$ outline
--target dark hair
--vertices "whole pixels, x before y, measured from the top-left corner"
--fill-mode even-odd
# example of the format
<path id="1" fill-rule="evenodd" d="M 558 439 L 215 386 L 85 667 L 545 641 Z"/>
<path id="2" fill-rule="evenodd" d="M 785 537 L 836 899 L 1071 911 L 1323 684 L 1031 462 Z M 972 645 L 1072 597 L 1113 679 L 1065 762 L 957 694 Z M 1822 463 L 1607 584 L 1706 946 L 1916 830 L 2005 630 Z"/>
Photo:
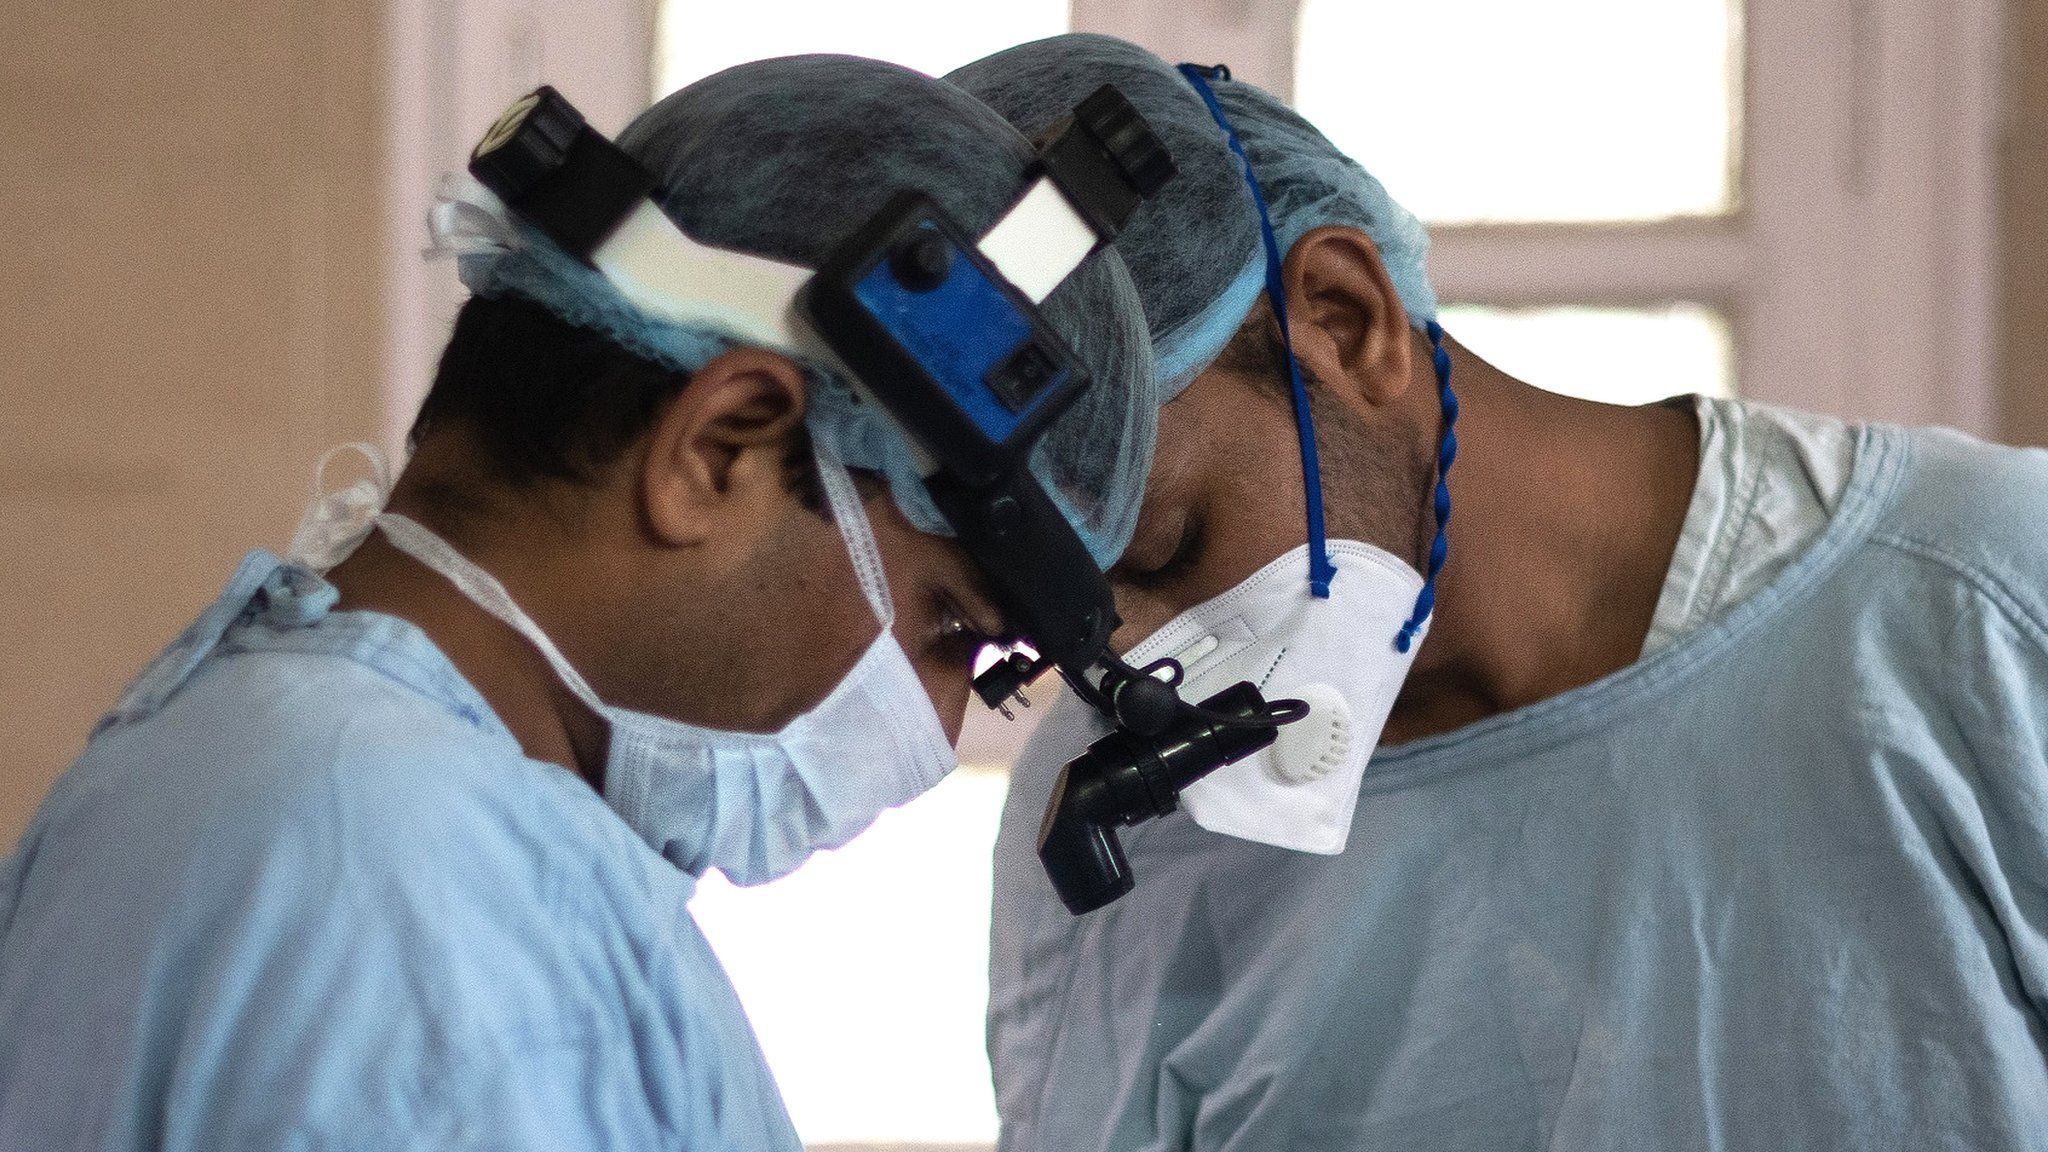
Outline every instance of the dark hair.
<path id="1" fill-rule="evenodd" d="M 1269 304 L 1262 297 L 1251 309 L 1244 320 L 1212 362 L 1211 368 L 1245 379 L 1262 395 L 1292 406 L 1292 392 L 1285 351 Z M 1309 378 L 1304 368 L 1304 382 Z"/>
<path id="2" fill-rule="evenodd" d="M 690 382 L 690 375 L 648 360 L 598 333 L 568 324 L 540 305 L 519 297 L 472 298 L 461 307 L 432 385 L 409 433 L 415 446 L 439 430 L 460 428 L 474 439 L 489 477 L 510 487 L 525 488 L 546 480 L 584 486 L 596 483 L 649 430 L 664 409 Z M 821 507 L 807 436 L 797 436 L 787 463 L 791 485 L 814 507 Z"/>

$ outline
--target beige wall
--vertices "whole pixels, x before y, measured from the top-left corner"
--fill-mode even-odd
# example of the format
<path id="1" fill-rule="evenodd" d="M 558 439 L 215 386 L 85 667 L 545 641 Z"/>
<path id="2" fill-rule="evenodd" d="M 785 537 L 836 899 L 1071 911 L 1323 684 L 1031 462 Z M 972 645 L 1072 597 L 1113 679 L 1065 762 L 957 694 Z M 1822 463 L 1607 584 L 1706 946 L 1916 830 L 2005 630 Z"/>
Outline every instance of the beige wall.
<path id="1" fill-rule="evenodd" d="M 43 792 L 125 680 L 215 592 L 245 548 L 287 539 L 322 444 L 375 432 L 379 293 L 374 5 L 331 0 L 135 0 L 42 4 L 10 0 L 0 15 L 0 270 L 0 697 L 0 849 L 11 846 Z"/>

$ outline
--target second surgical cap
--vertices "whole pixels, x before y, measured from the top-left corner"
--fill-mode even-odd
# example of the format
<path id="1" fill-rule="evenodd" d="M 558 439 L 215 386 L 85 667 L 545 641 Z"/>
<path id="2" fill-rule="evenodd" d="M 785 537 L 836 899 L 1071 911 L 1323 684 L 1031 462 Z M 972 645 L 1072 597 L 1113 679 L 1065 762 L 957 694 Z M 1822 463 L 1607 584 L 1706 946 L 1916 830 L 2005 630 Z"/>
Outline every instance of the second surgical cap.
<path id="1" fill-rule="evenodd" d="M 845 56 L 798 56 L 742 64 L 679 90 L 635 118 L 616 142 L 657 178 L 656 202 L 683 230 L 701 242 L 813 268 L 899 191 L 927 193 L 973 235 L 984 233 L 1022 194 L 1034 154 L 1026 138 L 991 109 L 956 88 L 895 65 Z M 1116 252 L 1105 249 L 1087 261 L 1040 305 L 1048 322 L 1071 343 L 1094 382 L 1046 432 L 1031 454 L 1031 468 L 1105 568 L 1123 551 L 1135 522 L 1157 427 L 1149 341 L 1140 301 Z M 637 311 L 600 275 L 519 222 L 505 222 L 500 243 L 470 246 L 460 262 L 463 281 L 480 296 L 515 294 L 538 302 L 571 324 L 596 330 L 651 361 L 690 373 L 741 341 L 718 331 L 674 324 Z M 882 473 L 898 508 L 921 531 L 951 534 L 922 481 L 915 453 L 898 428 L 871 402 L 863 402 L 834 366 L 805 363 L 811 386 L 807 426 L 814 439 L 849 466 Z"/>
<path id="2" fill-rule="evenodd" d="M 1129 42 L 1095 34 L 1069 34 L 1032 42 L 985 57 L 950 74 L 947 79 L 993 107 L 1028 135 L 1056 122 L 1072 104 L 1103 83 L 1115 83 L 1164 140 L 1179 165 L 1179 176 L 1135 215 L 1117 243 L 1127 258 L 1153 336 L 1159 403 L 1171 399 L 1214 360 L 1238 330 L 1264 287 L 1265 265 L 1258 215 L 1225 135 L 1199 96 L 1171 64 Z M 1428 235 L 1418 219 L 1392 199 L 1379 181 L 1274 96 L 1248 83 L 1219 79 L 1210 84 L 1245 149 L 1266 199 L 1279 247 L 1284 254 L 1305 232 L 1336 224 L 1360 229 L 1374 242 L 1410 321 L 1418 327 L 1437 317 L 1438 304 L 1426 272 Z"/>

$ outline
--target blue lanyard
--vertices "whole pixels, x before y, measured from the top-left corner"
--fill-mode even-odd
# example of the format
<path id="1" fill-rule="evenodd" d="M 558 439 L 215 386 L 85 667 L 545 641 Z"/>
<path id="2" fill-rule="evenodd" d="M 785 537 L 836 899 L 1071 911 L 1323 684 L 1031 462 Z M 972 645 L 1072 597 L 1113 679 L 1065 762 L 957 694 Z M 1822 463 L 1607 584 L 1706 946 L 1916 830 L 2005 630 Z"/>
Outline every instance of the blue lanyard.
<path id="1" fill-rule="evenodd" d="M 1283 262 L 1264 198 L 1245 151 L 1209 85 L 1204 69 L 1192 64 L 1180 64 L 1179 71 L 1197 91 L 1228 140 L 1229 147 L 1236 156 L 1258 213 L 1266 260 L 1266 288 L 1281 334 L 1290 380 L 1306 494 L 1307 533 L 1309 548 L 1309 581 L 1312 595 L 1327 599 L 1335 571 L 1327 550 L 1321 479 L 1309 396 L 1292 348 L 1282 275 Z"/>
<path id="2" fill-rule="evenodd" d="M 1283 261 L 1266 202 L 1249 158 L 1208 82 L 1211 78 L 1228 79 L 1228 70 L 1183 63 L 1177 67 L 1183 76 L 1199 94 L 1236 157 L 1258 213 L 1266 261 L 1266 289 L 1282 338 L 1294 405 L 1306 495 L 1307 530 L 1310 555 L 1309 579 L 1312 595 L 1326 599 L 1335 572 L 1327 550 L 1320 474 L 1309 397 L 1292 345 L 1286 310 Z M 1438 384 L 1442 418 L 1442 435 L 1437 456 L 1433 506 L 1435 529 L 1421 589 L 1411 614 L 1393 641 L 1396 650 L 1406 653 L 1434 610 L 1437 578 L 1448 556 L 1447 529 L 1451 510 L 1447 477 L 1456 455 L 1455 425 L 1459 406 L 1451 385 L 1451 361 L 1443 343 L 1445 332 L 1433 318 L 1424 327 L 1432 348 L 1432 368 Z"/>

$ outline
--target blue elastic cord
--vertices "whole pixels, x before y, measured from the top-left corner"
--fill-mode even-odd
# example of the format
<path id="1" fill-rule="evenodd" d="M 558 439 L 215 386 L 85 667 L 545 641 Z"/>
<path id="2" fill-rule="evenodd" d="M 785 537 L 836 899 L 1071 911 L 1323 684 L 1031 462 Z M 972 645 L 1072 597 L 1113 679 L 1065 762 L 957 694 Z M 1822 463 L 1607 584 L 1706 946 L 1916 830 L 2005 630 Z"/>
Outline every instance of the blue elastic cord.
<path id="1" fill-rule="evenodd" d="M 1322 490 L 1310 402 L 1304 380 L 1293 352 L 1286 309 L 1282 258 L 1264 198 L 1248 157 L 1208 83 L 1209 77 L 1228 79 L 1228 71 L 1220 66 L 1210 69 L 1183 62 L 1178 69 L 1199 94 L 1236 155 L 1258 213 L 1266 258 L 1266 288 L 1282 337 L 1291 384 L 1304 477 L 1309 555 L 1309 584 L 1314 597 L 1328 598 L 1335 571 L 1326 546 Z M 1439 504 L 1447 504 L 1447 497 L 1439 483 Z M 1424 595 L 1433 599 L 1433 590 L 1426 584 Z M 1442 552 L 1441 536 L 1432 559 Z M 1405 643 L 1399 639 L 1396 645 L 1405 652 Z"/>
<path id="2" fill-rule="evenodd" d="M 1410 618 L 1402 627 L 1394 642 L 1396 651 L 1408 652 L 1417 634 L 1428 620 L 1434 608 L 1436 580 L 1447 558 L 1447 530 L 1451 509 L 1447 477 L 1456 455 L 1457 443 L 1454 429 L 1460 408 L 1451 384 L 1451 360 L 1443 345 L 1444 331 L 1433 318 L 1424 327 L 1432 347 L 1432 363 L 1440 394 L 1442 430 L 1437 463 L 1433 505 L 1436 527 L 1427 563 L 1424 584 Z"/>

